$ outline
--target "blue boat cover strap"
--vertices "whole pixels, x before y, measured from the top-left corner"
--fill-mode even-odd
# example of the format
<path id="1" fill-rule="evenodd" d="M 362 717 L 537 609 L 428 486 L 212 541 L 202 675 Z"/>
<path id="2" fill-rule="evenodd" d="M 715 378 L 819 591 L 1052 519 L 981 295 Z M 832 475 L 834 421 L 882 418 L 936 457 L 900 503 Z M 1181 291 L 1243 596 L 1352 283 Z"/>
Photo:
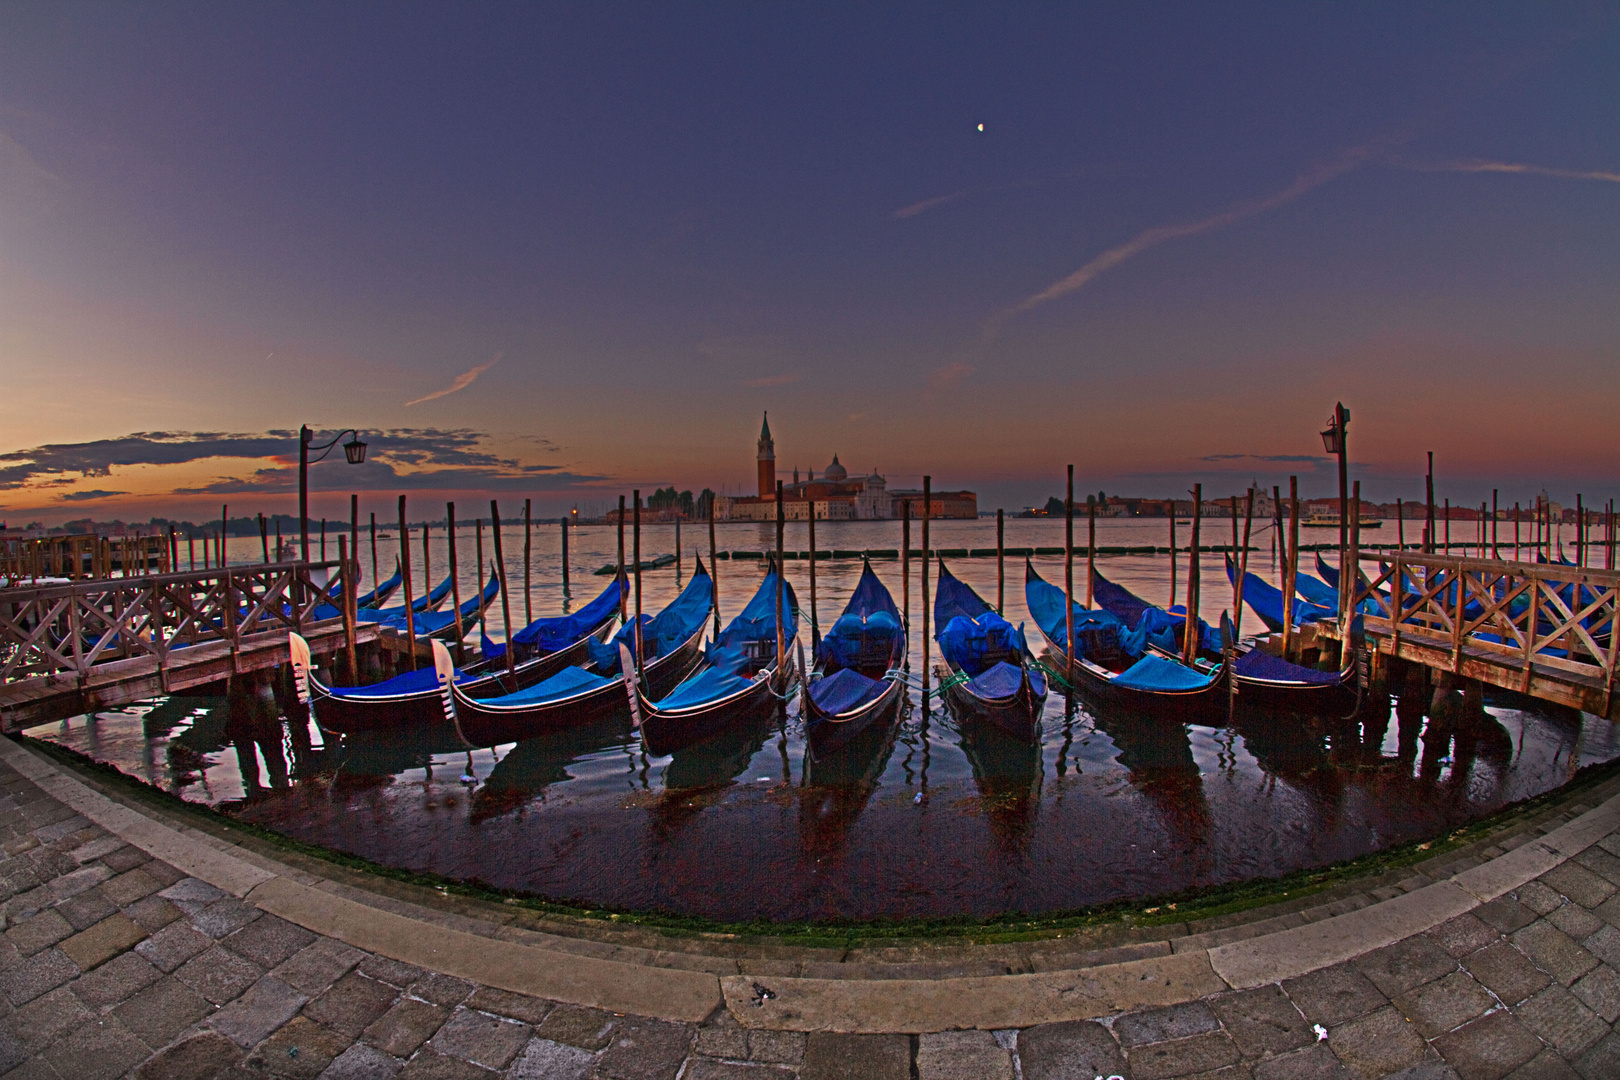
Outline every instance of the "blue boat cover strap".
<path id="1" fill-rule="evenodd" d="M 1154 654 L 1148 654 L 1140 659 L 1131 667 L 1111 680 L 1114 685 L 1139 690 L 1154 692 L 1193 691 L 1209 687 L 1218 676 L 1203 674 L 1178 662 L 1166 659 Z"/>
<path id="2" fill-rule="evenodd" d="M 1304 683 L 1310 685 L 1326 685 L 1337 684 L 1341 678 L 1340 673 L 1321 671 L 1292 663 L 1264 652 L 1259 649 L 1253 649 L 1235 659 L 1233 667 L 1237 676 L 1271 681 Z"/>
<path id="3" fill-rule="evenodd" d="M 809 685 L 809 696 L 822 711 L 835 714 L 847 712 L 881 698 L 888 684 L 882 680 L 869 678 L 849 668 L 842 668 L 833 674 Z"/>

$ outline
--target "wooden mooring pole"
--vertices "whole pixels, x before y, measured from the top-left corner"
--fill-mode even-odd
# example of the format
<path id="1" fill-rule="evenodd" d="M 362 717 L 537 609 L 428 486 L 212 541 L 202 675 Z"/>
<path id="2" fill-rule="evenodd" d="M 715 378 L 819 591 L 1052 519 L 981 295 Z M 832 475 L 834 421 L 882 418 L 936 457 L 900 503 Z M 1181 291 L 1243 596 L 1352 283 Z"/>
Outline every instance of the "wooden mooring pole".
<path id="1" fill-rule="evenodd" d="M 1297 584 L 1297 564 L 1299 553 L 1299 508 L 1297 476 L 1290 475 L 1290 518 L 1287 550 L 1284 561 L 1283 592 L 1283 654 L 1285 659 L 1292 659 L 1291 649 L 1293 645 L 1294 597 Z"/>
<path id="2" fill-rule="evenodd" d="M 1492 559 L 1500 559 L 1500 555 L 1498 539 L 1498 521 L 1500 515 L 1498 501 L 1499 490 L 1493 488 L 1491 504 L 1490 533 L 1491 554 Z"/>
<path id="3" fill-rule="evenodd" d="M 348 663 L 348 673 L 351 685 L 360 686 L 360 677 L 356 649 L 357 595 L 355 577 L 358 566 L 358 559 L 350 560 L 349 555 L 350 551 L 346 538 L 340 534 L 338 540 L 338 552 L 342 576 L 342 612 L 344 623 L 346 655 Z"/>
<path id="4" fill-rule="evenodd" d="M 258 521 L 261 539 L 262 562 L 266 564 L 270 562 L 268 531 L 268 523 L 263 513 L 258 513 Z"/>
<path id="5" fill-rule="evenodd" d="M 486 613 L 487 606 L 482 603 L 483 574 L 484 570 L 483 566 L 484 558 L 482 518 L 475 518 L 475 555 L 477 562 L 477 567 L 474 579 L 480 591 L 479 620 L 479 628 L 481 639 L 487 636 L 486 625 Z"/>
<path id="6" fill-rule="evenodd" d="M 1173 497 L 1169 502 L 1169 554 L 1171 566 L 1170 583 L 1170 595 L 1167 610 L 1176 606 L 1179 570 L 1176 529 L 1176 522 L 1177 514 L 1176 501 Z"/>
<path id="7" fill-rule="evenodd" d="M 1006 597 L 1008 597 L 1008 568 L 1006 568 L 1006 521 L 1000 507 L 996 507 L 996 614 L 1000 615 L 1006 608 Z"/>
<path id="8" fill-rule="evenodd" d="M 492 536 L 502 608 L 505 643 L 504 654 L 509 675 L 515 679 L 515 652 L 509 595 L 501 532 L 501 519 L 497 501 L 491 499 Z"/>
<path id="9" fill-rule="evenodd" d="M 640 543 L 640 512 L 641 506 L 639 489 L 634 489 L 632 494 L 633 508 L 632 553 L 634 581 L 634 618 L 635 671 L 623 673 L 627 683 L 634 685 L 639 676 L 643 661 L 641 548 Z"/>
<path id="10" fill-rule="evenodd" d="M 349 550 L 355 567 L 356 597 L 358 597 L 358 588 L 360 576 L 361 551 L 358 534 L 358 493 L 351 493 L 351 510 Z"/>
<path id="11" fill-rule="evenodd" d="M 774 590 L 776 638 L 776 656 L 775 677 L 780 680 L 783 676 L 786 660 L 786 643 L 784 617 L 785 566 L 784 561 L 784 486 L 782 480 L 777 480 L 775 494 L 776 503 L 775 564 L 777 583 Z"/>
<path id="12" fill-rule="evenodd" d="M 813 499 L 807 499 L 808 524 L 809 566 L 810 623 L 813 651 L 819 647 L 819 630 L 818 617 L 815 518 L 815 507 Z"/>
<path id="13" fill-rule="evenodd" d="M 1193 495 L 1192 535 L 1189 550 L 1186 615 L 1184 624 L 1183 659 L 1190 666 L 1197 655 L 1199 644 L 1198 618 L 1201 584 L 1201 569 L 1199 565 L 1201 521 L 1201 484 L 1194 484 Z"/>
<path id="14" fill-rule="evenodd" d="M 709 569 L 711 574 L 714 621 L 714 634 L 717 639 L 721 631 L 719 599 L 719 580 L 714 512 L 714 499 L 710 497 L 707 512 L 710 551 L 711 559 Z"/>
<path id="15" fill-rule="evenodd" d="M 1086 592 L 1086 608 L 1093 608 L 1093 595 L 1095 570 L 1096 542 L 1097 504 L 1094 496 L 1088 494 L 1087 498 L 1088 508 L 1088 538 Z"/>
<path id="16" fill-rule="evenodd" d="M 1064 546 L 1065 564 L 1065 640 L 1064 644 L 1065 658 L 1065 678 L 1072 682 L 1073 654 L 1073 595 L 1073 464 L 1067 467 L 1067 484 L 1065 502 L 1065 542 Z"/>
<path id="17" fill-rule="evenodd" d="M 570 598 L 571 588 L 570 589 L 568 516 L 565 514 L 560 521 L 561 543 L 561 575 L 563 594 L 565 602 Z"/>
<path id="18" fill-rule="evenodd" d="M 620 584 L 620 602 L 619 606 L 621 623 L 628 619 L 628 598 L 627 594 L 628 582 L 626 575 L 625 548 L 625 514 L 626 510 L 625 497 L 621 494 L 619 501 L 617 527 L 617 546 L 618 580 Z"/>
<path id="19" fill-rule="evenodd" d="M 412 672 L 417 669 L 414 626 L 412 579 L 411 561 L 409 551 L 409 532 L 407 522 L 407 496 L 402 494 L 398 498 L 398 509 L 400 548 L 400 559 L 405 600 L 405 612 L 407 632 L 406 644 Z"/>
<path id="20" fill-rule="evenodd" d="M 902 500 L 902 547 L 901 552 L 902 574 L 902 608 L 904 628 L 909 640 L 909 629 L 910 607 L 909 603 L 910 581 L 909 566 L 910 562 L 911 506 L 910 500 Z M 909 654 L 906 662 L 909 666 Z"/>
<path id="21" fill-rule="evenodd" d="M 930 682 L 930 672 L 929 668 L 930 652 L 929 630 L 930 622 L 928 574 L 931 555 L 929 540 L 929 525 L 931 517 L 931 476 L 925 475 L 922 526 L 922 560 L 920 578 L 920 597 L 922 620 L 922 667 L 921 676 L 925 708 Z"/>
<path id="22" fill-rule="evenodd" d="M 461 609 L 461 598 L 459 588 L 459 561 L 457 555 L 455 520 L 455 504 L 447 501 L 447 517 L 448 571 L 452 584 L 452 597 L 455 613 L 456 637 L 456 656 L 460 658 L 464 648 L 465 631 Z M 482 591 L 481 580 L 475 577 L 475 593 L 481 597 Z"/>
<path id="23" fill-rule="evenodd" d="M 378 555 L 376 521 L 375 513 L 373 511 L 370 515 L 370 543 L 372 560 L 373 582 L 374 589 L 380 585 L 382 580 L 378 575 Z M 279 534 L 278 536 L 278 548 L 279 546 Z M 378 607 L 381 603 L 379 598 Z"/>
<path id="24" fill-rule="evenodd" d="M 532 523 L 531 510 L 532 500 L 526 498 L 524 505 L 524 594 L 525 626 L 533 622 L 532 605 Z"/>
<path id="25" fill-rule="evenodd" d="M 1436 536 L 1435 532 L 1436 524 L 1433 472 L 1433 451 L 1428 451 L 1428 470 L 1426 476 L 1426 523 L 1423 549 L 1425 553 L 1432 554 L 1435 550 Z"/>

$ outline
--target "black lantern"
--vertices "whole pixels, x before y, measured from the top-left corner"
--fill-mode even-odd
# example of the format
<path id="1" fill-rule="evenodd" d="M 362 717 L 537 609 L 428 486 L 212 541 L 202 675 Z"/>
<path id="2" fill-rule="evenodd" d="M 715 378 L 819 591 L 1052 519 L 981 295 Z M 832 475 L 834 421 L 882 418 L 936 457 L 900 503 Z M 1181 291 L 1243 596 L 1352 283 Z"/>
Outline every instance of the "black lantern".
<path id="1" fill-rule="evenodd" d="M 1342 441 L 1344 430 L 1350 420 L 1350 411 L 1341 405 L 1336 407 L 1335 414 L 1329 418 L 1328 427 L 1321 432 L 1325 453 L 1336 455 L 1342 453 Z"/>
<path id="2" fill-rule="evenodd" d="M 359 439 L 358 432 L 351 441 L 342 444 L 349 464 L 356 465 L 364 462 L 367 448 L 367 443 Z"/>

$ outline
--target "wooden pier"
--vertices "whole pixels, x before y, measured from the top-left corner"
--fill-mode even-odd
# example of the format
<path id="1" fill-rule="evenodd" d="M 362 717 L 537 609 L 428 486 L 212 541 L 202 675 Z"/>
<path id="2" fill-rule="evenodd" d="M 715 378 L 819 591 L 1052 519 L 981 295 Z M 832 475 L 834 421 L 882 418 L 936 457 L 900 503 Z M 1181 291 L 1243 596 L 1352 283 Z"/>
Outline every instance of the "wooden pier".
<path id="1" fill-rule="evenodd" d="M 1620 571 L 1563 565 L 1452 557 L 1409 550 L 1385 556 L 1354 553 L 1350 561 L 1358 563 L 1353 601 L 1375 668 L 1383 658 L 1419 665 L 1441 675 L 1444 681 L 1471 680 L 1615 720 L 1620 718 L 1616 689 L 1617 648 L 1616 615 L 1620 602 Z M 1317 636 L 1343 640 L 1346 622 L 1319 625 Z"/>
<path id="2" fill-rule="evenodd" d="M 37 724 L 108 708 L 287 664 L 289 630 L 303 634 L 315 655 L 354 654 L 353 647 L 374 642 L 388 651 L 430 656 L 424 647 L 410 648 L 402 637 L 347 617 L 317 618 L 335 605 L 352 612 L 352 586 L 342 580 L 340 563 L 287 562 L 15 588 L 0 589 L 0 729 L 9 734 Z"/>

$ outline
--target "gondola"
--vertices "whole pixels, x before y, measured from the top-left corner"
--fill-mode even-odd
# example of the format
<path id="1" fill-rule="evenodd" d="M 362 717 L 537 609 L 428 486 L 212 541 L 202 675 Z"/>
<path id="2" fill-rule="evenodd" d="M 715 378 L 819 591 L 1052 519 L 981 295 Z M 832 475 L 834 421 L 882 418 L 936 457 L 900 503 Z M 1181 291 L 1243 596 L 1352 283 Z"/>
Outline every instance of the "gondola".
<path id="1" fill-rule="evenodd" d="M 1123 643 L 1130 629 L 1120 617 L 1105 609 L 1087 609 L 1074 604 L 1073 625 L 1078 646 L 1071 655 L 1068 646 L 1064 591 L 1045 582 L 1026 559 L 1026 604 L 1049 644 L 1064 661 L 1078 690 L 1108 704 L 1167 718 L 1198 719 L 1215 711 L 1225 689 L 1218 673 L 1198 671 L 1147 647 L 1149 640 L 1129 652 Z M 1139 620 L 1138 631 L 1147 625 Z"/>
<path id="2" fill-rule="evenodd" d="M 457 610 L 433 611 L 413 614 L 409 625 L 418 638 L 454 639 L 457 622 Z M 499 594 L 499 580 L 496 570 L 492 565 L 490 576 L 484 588 L 475 596 L 463 602 L 460 608 L 460 621 L 463 631 L 477 623 L 480 617 Z M 407 629 L 407 622 L 402 614 L 384 619 L 372 619 L 403 634 Z M 361 621 L 368 621 L 365 617 L 366 613 L 361 612 Z"/>
<path id="3" fill-rule="evenodd" d="M 1282 591 L 1251 572 L 1244 577 L 1243 598 L 1246 604 L 1269 630 L 1274 633 L 1282 631 L 1284 602 Z M 1295 597 L 1292 606 L 1292 626 L 1297 627 L 1311 623 L 1332 622 L 1336 617 L 1336 609 Z M 1232 559 L 1227 557 L 1225 562 L 1228 579 L 1235 584 L 1238 571 Z"/>
<path id="4" fill-rule="evenodd" d="M 619 645 L 634 653 L 635 622 L 625 625 L 610 644 L 588 643 L 590 665 L 565 668 L 550 677 L 511 694 L 481 697 L 470 696 L 458 685 L 452 687 L 454 718 L 467 742 L 476 746 L 496 745 L 570 727 L 588 726 L 614 713 L 627 711 Z M 713 580 L 699 560 L 695 574 L 680 595 L 656 616 L 643 615 L 641 677 L 653 695 L 662 696 L 689 673 L 699 657 L 714 598 Z"/>
<path id="5" fill-rule="evenodd" d="M 1346 693 L 1354 668 L 1329 673 L 1297 665 L 1239 640 L 1234 646 L 1236 654 L 1231 672 L 1236 681 L 1237 699 L 1242 705 L 1311 714 L 1332 712 L 1351 705 Z M 1282 593 L 1250 571 L 1244 579 L 1243 595 L 1245 603 L 1270 626 L 1270 620 L 1252 598 L 1259 593 L 1262 606 L 1275 602 L 1268 612 L 1277 618 L 1276 631 L 1281 629 Z M 1201 642 L 1194 666 L 1200 671 L 1213 672 L 1221 661 L 1219 650 L 1209 648 L 1209 642 Z M 1303 622 L 1331 621 L 1334 612 L 1311 610 L 1316 607 L 1295 599 L 1295 616 Z M 1236 579 L 1237 567 L 1229 556 L 1225 561 L 1229 579 Z M 1130 593 L 1109 581 L 1107 593 L 1097 594 Z M 1094 573 L 1094 583 L 1102 577 Z"/>
<path id="6" fill-rule="evenodd" d="M 812 754 L 827 754 L 843 745 L 897 705 L 905 686 L 897 671 L 905 661 L 906 635 L 902 617 L 889 592 L 874 574 L 869 563 L 864 563 L 861 577 L 844 610 L 815 649 L 815 666 L 801 687 L 801 715 Z"/>
<path id="7" fill-rule="evenodd" d="M 412 613 L 423 613 L 437 610 L 453 591 L 453 576 L 447 575 L 445 579 L 431 589 L 425 596 L 414 598 L 409 606 Z M 377 608 L 358 604 L 360 621 L 384 621 L 391 618 L 397 618 L 402 621 L 405 614 L 405 605 L 388 608 Z"/>
<path id="8" fill-rule="evenodd" d="M 389 600 L 402 584 L 402 574 L 396 557 L 396 569 L 393 575 L 370 591 L 358 597 L 356 603 L 357 608 L 376 608 Z M 341 578 L 327 589 L 327 598 L 334 601 L 340 599 L 343 586 Z"/>
<path id="9" fill-rule="evenodd" d="M 1036 668 L 1021 625 L 1016 627 L 999 615 L 964 582 L 952 575 L 941 559 L 935 599 L 936 640 L 951 674 L 942 685 L 948 700 L 962 717 L 985 719 L 1018 738 L 1033 739 L 1048 690 L 1046 676 Z"/>
<path id="10" fill-rule="evenodd" d="M 409 672 L 370 686 L 339 688 L 326 686 L 313 675 L 306 658 L 302 677 L 307 677 L 313 715 L 323 730 L 342 733 L 398 728 L 413 728 L 446 722 L 438 677 L 432 667 Z M 454 673 L 454 683 L 469 696 L 492 695 L 531 685 L 589 658 L 588 641 L 603 637 L 613 624 L 622 584 L 616 581 L 581 612 L 531 624 L 553 622 L 565 628 L 566 640 L 553 649 L 517 664 L 511 672 L 487 659 Z M 295 672 L 299 665 L 295 643 Z"/>
<path id="11" fill-rule="evenodd" d="M 771 567 L 753 598 L 707 649 L 704 666 L 656 703 L 637 685 L 628 690 L 636 725 L 648 754 L 662 756 L 724 730 L 727 726 L 775 703 L 775 694 L 788 677 L 777 656 L 777 603 L 782 604 L 783 657 L 792 656 L 798 624 L 797 602 L 791 586 Z"/>

